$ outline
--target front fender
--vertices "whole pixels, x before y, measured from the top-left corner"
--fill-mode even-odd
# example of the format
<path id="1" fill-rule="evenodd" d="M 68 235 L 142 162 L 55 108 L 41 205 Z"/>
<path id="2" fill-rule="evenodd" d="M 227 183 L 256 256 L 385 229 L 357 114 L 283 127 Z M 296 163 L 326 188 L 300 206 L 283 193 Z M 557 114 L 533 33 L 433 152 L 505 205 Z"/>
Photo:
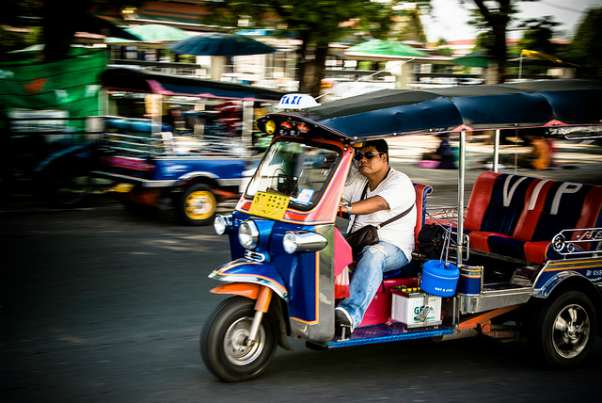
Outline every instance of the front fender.
<path id="1" fill-rule="evenodd" d="M 225 282 L 232 283 L 236 282 L 241 283 L 251 283 L 269 287 L 273 291 L 284 300 L 288 302 L 288 291 L 284 285 L 282 279 L 276 270 L 274 266 L 268 263 L 261 263 L 241 258 L 228 263 L 209 274 L 209 278 Z"/>

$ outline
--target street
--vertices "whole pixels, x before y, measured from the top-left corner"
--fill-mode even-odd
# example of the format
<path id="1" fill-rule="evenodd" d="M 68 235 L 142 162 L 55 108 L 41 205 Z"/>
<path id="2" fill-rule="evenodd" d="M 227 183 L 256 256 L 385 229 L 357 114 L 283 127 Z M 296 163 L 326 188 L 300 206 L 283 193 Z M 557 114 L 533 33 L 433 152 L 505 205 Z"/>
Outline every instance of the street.
<path id="1" fill-rule="evenodd" d="M 598 339 L 590 360 L 580 368 L 564 371 L 543 370 L 530 356 L 525 343 L 501 343 L 486 338 L 468 339 L 438 343 L 420 341 L 328 351 L 309 351 L 301 341 L 292 340 L 293 351 L 279 350 L 268 372 L 259 379 L 239 384 L 226 384 L 216 381 L 200 361 L 198 337 L 205 319 L 221 298 L 207 293 L 214 283 L 206 277 L 212 269 L 229 259 L 227 239 L 215 236 L 211 227 L 181 227 L 164 217 L 133 216 L 109 199 L 97 203 L 90 208 L 69 211 L 33 210 L 13 210 L 0 213 L 2 246 L 9 259 L 3 259 L 0 320 L 0 402 L 177 402 L 216 401 L 224 402 L 305 401 L 401 401 L 406 402 L 465 401 L 600 401 L 595 395 L 602 370 L 602 342 Z"/>

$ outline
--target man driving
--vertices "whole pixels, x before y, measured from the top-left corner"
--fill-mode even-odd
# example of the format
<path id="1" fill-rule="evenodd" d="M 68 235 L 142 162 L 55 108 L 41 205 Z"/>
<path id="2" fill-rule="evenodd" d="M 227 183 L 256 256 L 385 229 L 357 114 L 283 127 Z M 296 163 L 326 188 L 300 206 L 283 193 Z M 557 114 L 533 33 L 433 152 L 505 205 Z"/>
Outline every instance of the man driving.
<path id="1" fill-rule="evenodd" d="M 392 218 L 398 218 L 378 229 L 378 243 L 363 247 L 361 251 L 354 251 L 357 261 L 350 284 L 350 296 L 340 302 L 335 312 L 337 331 L 343 326 L 354 330 L 361 322 L 368 306 L 378 289 L 383 279 L 383 273 L 406 266 L 411 261 L 411 254 L 414 248 L 414 229 L 416 222 L 415 192 L 413 184 L 407 175 L 391 168 L 389 162 L 388 146 L 385 140 L 375 140 L 364 143 L 362 147 L 355 155 L 360 176 L 350 177 L 345 187 L 340 210 L 351 216 L 347 233 L 352 233 L 368 225 L 377 226 Z"/>

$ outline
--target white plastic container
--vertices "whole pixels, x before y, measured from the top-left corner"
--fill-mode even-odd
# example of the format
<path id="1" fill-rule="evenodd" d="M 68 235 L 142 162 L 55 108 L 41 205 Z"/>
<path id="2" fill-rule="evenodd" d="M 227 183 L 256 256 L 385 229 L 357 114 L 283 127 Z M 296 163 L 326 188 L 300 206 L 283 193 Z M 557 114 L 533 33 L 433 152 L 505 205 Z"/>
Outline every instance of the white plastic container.
<path id="1" fill-rule="evenodd" d="M 392 308 L 391 319 L 405 324 L 407 328 L 413 328 L 441 325 L 441 297 L 430 295 L 420 292 L 407 292 L 394 290 L 392 294 Z"/>

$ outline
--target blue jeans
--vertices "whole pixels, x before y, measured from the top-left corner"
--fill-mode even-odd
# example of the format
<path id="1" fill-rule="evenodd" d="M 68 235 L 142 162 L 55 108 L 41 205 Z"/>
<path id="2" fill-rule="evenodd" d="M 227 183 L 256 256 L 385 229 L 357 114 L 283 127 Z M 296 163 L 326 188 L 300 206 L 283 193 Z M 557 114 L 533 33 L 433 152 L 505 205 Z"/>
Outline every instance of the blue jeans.
<path id="1" fill-rule="evenodd" d="M 383 280 L 383 273 L 389 271 L 397 269 L 406 265 L 410 262 L 401 249 L 396 246 L 380 240 L 378 244 L 367 246 L 363 249 L 356 267 L 353 271 L 352 278 L 350 284 L 350 296 L 342 301 L 338 306 L 344 309 L 349 313 L 353 320 L 353 328 L 357 327 L 361 322 L 369 304 L 371 302 Z"/>

